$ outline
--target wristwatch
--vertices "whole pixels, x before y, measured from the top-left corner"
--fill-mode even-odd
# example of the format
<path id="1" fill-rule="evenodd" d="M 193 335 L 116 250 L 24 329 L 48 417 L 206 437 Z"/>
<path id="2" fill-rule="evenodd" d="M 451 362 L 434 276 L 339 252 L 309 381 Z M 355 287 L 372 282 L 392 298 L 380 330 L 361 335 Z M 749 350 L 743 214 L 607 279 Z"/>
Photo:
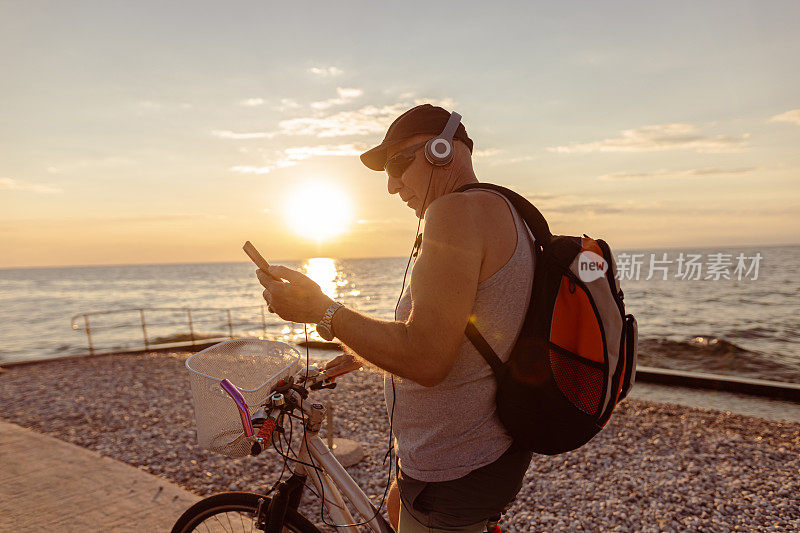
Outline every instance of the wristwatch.
<path id="1" fill-rule="evenodd" d="M 327 309 L 323 315 L 322 320 L 317 324 L 316 329 L 317 333 L 326 341 L 332 341 L 335 336 L 332 329 L 332 319 L 337 310 L 344 305 L 338 302 L 333 302 Z"/>

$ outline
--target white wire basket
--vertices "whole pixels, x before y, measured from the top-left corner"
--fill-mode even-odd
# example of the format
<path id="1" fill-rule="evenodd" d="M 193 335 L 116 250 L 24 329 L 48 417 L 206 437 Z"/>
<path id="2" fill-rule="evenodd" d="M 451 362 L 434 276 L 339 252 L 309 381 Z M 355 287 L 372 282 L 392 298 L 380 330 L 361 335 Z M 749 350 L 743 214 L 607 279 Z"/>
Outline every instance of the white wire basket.
<path id="1" fill-rule="evenodd" d="M 229 457 L 242 457 L 249 454 L 252 443 L 244 434 L 241 418 L 235 402 L 222 388 L 221 381 L 226 378 L 241 392 L 251 416 L 265 400 L 279 380 L 294 375 L 301 369 L 300 354 L 288 344 L 254 338 L 241 338 L 221 342 L 190 356 L 185 363 L 190 375 L 190 382 L 195 413 L 198 442 L 200 446 Z"/>

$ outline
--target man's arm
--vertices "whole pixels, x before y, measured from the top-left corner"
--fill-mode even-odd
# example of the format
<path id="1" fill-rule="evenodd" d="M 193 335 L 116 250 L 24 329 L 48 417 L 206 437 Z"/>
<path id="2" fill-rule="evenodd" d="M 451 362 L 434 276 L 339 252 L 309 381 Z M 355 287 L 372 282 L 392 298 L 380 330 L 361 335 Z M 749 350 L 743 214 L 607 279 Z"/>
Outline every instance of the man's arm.
<path id="1" fill-rule="evenodd" d="M 448 194 L 429 205 L 422 249 L 414 267 L 411 280 L 412 310 L 407 322 L 376 320 L 347 308 L 342 308 L 335 313 L 332 326 L 337 337 L 360 357 L 393 374 L 410 379 L 425 386 L 432 386 L 441 382 L 448 374 L 456 358 L 475 299 L 483 253 L 483 244 L 469 197 L 461 194 Z"/>

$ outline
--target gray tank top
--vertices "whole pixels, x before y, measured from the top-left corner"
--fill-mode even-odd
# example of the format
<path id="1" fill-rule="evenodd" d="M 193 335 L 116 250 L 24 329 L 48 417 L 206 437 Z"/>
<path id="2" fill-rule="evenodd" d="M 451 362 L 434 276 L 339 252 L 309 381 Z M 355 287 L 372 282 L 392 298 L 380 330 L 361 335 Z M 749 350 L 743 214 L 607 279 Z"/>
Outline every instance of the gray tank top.
<path id="1" fill-rule="evenodd" d="M 436 482 L 457 479 L 478 468 L 494 462 L 511 446 L 512 440 L 497 417 L 495 401 L 496 383 L 492 370 L 465 336 L 452 369 L 443 382 L 433 387 L 424 387 L 410 380 L 394 377 L 396 397 L 393 396 L 391 375 L 386 374 L 384 384 L 387 409 L 390 415 L 394 403 L 394 426 L 395 441 L 402 471 L 409 476 L 421 481 Z M 532 235 L 507 199 L 517 230 L 516 250 L 506 264 L 490 277 L 478 284 L 473 312 L 479 330 L 502 360 L 506 360 L 520 332 L 529 301 L 533 276 Z M 398 306 L 397 320 L 406 320 L 410 314 L 412 297 L 409 286 L 404 293 Z"/>

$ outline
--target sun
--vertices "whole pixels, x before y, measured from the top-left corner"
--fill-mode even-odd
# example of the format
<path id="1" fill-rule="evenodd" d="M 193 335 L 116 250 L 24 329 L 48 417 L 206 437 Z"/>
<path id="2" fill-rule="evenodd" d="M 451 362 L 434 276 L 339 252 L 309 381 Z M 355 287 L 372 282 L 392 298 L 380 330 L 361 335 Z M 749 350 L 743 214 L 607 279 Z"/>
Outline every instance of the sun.
<path id="1" fill-rule="evenodd" d="M 352 220 L 352 208 L 348 197 L 335 187 L 324 183 L 312 183 L 291 192 L 285 211 L 286 222 L 295 233 L 302 237 L 320 242 L 331 239 L 340 235 L 348 230 Z"/>

